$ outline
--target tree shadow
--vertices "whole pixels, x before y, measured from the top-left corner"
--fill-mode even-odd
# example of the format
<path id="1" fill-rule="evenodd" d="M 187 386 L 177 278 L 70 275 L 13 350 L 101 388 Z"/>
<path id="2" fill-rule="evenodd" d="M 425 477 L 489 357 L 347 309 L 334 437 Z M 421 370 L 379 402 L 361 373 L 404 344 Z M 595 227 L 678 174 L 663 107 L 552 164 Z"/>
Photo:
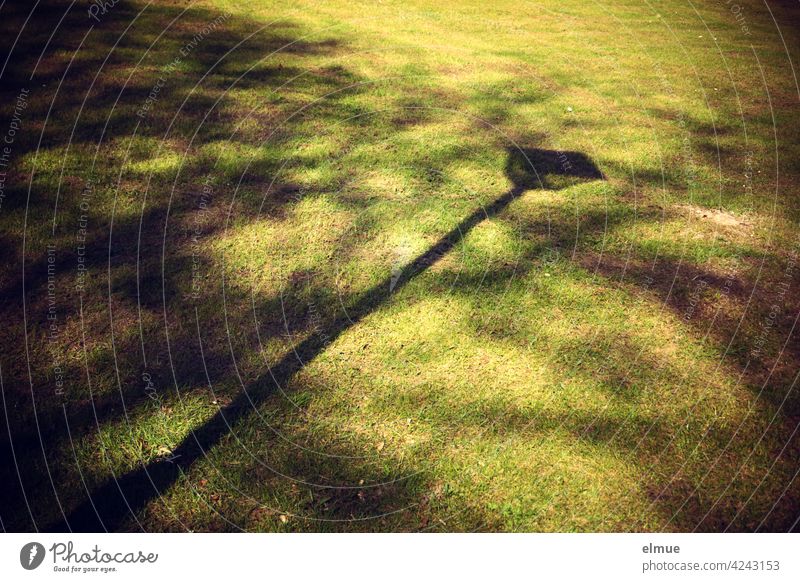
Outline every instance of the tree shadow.
<path id="1" fill-rule="evenodd" d="M 223 288 L 229 309 L 220 314 L 209 298 L 213 284 L 203 282 L 199 295 L 186 302 L 187 272 L 212 273 L 219 265 L 209 251 L 193 248 L 193 222 L 207 177 L 216 197 L 236 186 L 248 194 L 231 198 L 231 207 L 277 221 L 284 220 L 309 191 L 294 179 L 270 180 L 282 167 L 279 159 L 303 120 L 277 128 L 276 119 L 307 104 L 309 96 L 333 94 L 314 113 L 318 126 L 363 112 L 335 95 L 356 92 L 360 78 L 342 66 L 329 66 L 311 76 L 303 67 L 303 57 L 335 54 L 343 47 L 331 40 L 309 41 L 302 29 L 284 21 L 251 37 L 262 24 L 230 17 L 182 62 L 186 70 L 173 76 L 144 119 L 136 116 L 173 58 L 207 25 L 223 15 L 207 10 L 154 6 L 143 12 L 121 2 L 87 38 L 90 57 L 73 60 L 55 105 L 59 114 L 42 130 L 44 153 L 63 154 L 64 136 L 74 135 L 71 148 L 92 148 L 131 136 L 161 141 L 131 158 L 146 169 L 131 168 L 123 185 L 138 194 L 110 225 L 106 206 L 90 212 L 91 233 L 83 250 L 89 277 L 110 279 L 59 307 L 62 320 L 79 314 L 98 331 L 114 336 L 111 345 L 89 345 L 90 360 L 64 363 L 64 375 L 77 384 L 90 370 L 107 374 L 102 393 L 88 392 L 65 402 L 51 398 L 51 376 L 34 386 L 25 369 L 28 358 L 18 333 L 4 337 L 17 361 L 4 367 L 4 406 L 14 447 L 3 445 L 3 496 L 23 511 L 23 492 L 34 493 L 35 515 L 2 519 L 5 528 L 31 529 L 46 514 L 49 530 L 96 531 L 137 528 L 137 517 L 189 480 L 192 471 L 208 462 L 227 471 L 226 481 L 246 481 L 263 494 L 281 482 L 259 459 L 269 457 L 264 449 L 251 452 L 253 463 L 227 469 L 216 451 L 263 418 L 259 408 L 274 395 L 286 396 L 285 387 L 342 335 L 388 304 L 405 286 L 442 262 L 479 224 L 499 216 L 524 192 L 562 189 L 606 177 L 585 153 L 528 147 L 505 150 L 505 176 L 512 185 L 501 195 L 470 213 L 396 273 L 347 298 L 320 330 L 307 305 L 286 305 L 282 296 L 254 292 L 227 280 Z M 205 384 L 219 408 L 163 457 L 137 459 L 135 469 L 106 479 L 85 495 L 72 491 L 64 498 L 64 519 L 57 516 L 58 495 L 45 449 L 71 446 L 74 439 L 122 419 L 149 402 L 143 372 L 160 398 Z M 320 438 L 307 443 L 310 451 L 282 451 L 269 465 L 303 472 L 310 491 L 328 490 L 305 504 L 307 519 L 368 523 L 370 518 L 420 504 L 414 493 L 418 474 L 398 481 L 377 461 L 354 461 L 361 449 Z M 678 285 L 652 275 L 643 262 L 581 254 L 586 270 L 608 281 L 632 277 L 634 284 L 683 313 L 699 278 L 742 297 L 746 284 L 672 262 L 667 266 L 682 274 Z M 26 258 L 24 285 L 18 271 L 1 281 L 8 317 L 19 328 L 19 300 L 28 302 L 31 344 L 46 345 L 48 268 L 47 233 L 35 234 L 33 260 Z M 709 505 L 700 479 L 689 476 L 672 491 L 653 498 L 667 512 L 679 511 L 675 524 L 685 529 L 697 526 L 695 517 L 708 509 L 705 528 L 720 529 L 729 523 L 730 505 Z M 57 184 L 61 198 L 71 201 L 59 226 L 57 271 L 63 276 L 76 275 L 78 254 L 74 241 L 81 192 L 93 177 L 67 165 L 67 179 Z M 30 162 L 21 172 L 4 209 L 27 212 L 46 225 L 54 199 L 54 184 L 32 175 Z M 254 122 L 231 132 L 237 120 L 228 89 L 248 91 L 279 87 L 291 81 L 296 92 L 252 113 Z M 588 442 L 603 444 L 625 425 L 611 418 L 554 417 L 538 426 L 542 431 L 563 425 Z M 61 13 L 55 11 L 36 22 L 39 32 L 25 36 L 17 53 L 31 56 L 23 66 L 9 69 L 11 94 L 27 85 L 27 74 Z M 251 377 L 239 369 L 235 355 L 287 332 L 292 347 Z M 52 48 L 64 52 L 45 59 L 35 77 L 50 89 L 60 81 L 74 46 L 65 33 L 54 37 Z M 509 267 L 476 277 L 461 276 L 453 289 L 466 295 L 506 282 L 521 271 Z M 151 45 L 153 33 L 173 21 L 149 69 L 125 86 L 128 63 Z M 583 218 L 583 233 L 597 235 L 625 224 L 630 215 L 597 212 Z M 527 228 L 555 233 L 548 246 L 562 249 L 575 242 L 574 227 L 546 222 L 528 223 Z M 85 89 L 110 54 L 89 104 L 120 95 L 113 111 L 82 111 Z M 655 444 L 673 437 L 670 427 L 636 416 L 627 421 L 636 433 L 649 431 Z M 202 236 L 209 238 L 224 232 L 236 211 L 221 209 L 203 219 Z M 526 430 L 533 418 L 523 412 L 498 412 L 508 430 Z M 411 129 L 430 120 L 417 112 L 391 120 L 395 131 Z M 595 359 L 613 352 L 618 361 L 632 349 L 623 339 L 609 339 Z M 768 523 L 769 529 L 783 527 L 798 498 L 789 490 L 780 515 Z M 38 149 L 38 134 L 20 139 L 14 156 L 29 159 Z M 302 293 L 312 270 L 291 273 L 287 293 Z M 229 337 L 219 338 L 199 329 L 197 311 L 206 310 L 204 323 L 215 322 Z M 31 354 L 35 370 L 51 369 L 53 361 L 45 349 Z M 295 60 L 286 64 L 263 63 L 262 58 L 282 48 Z M 109 50 L 132 19 L 140 22 L 125 38 L 122 55 Z M 710 440 L 713 449 L 724 452 L 732 431 L 721 431 Z M 32 101 L 30 117 L 44 118 L 50 102 Z M 628 389 L 624 372 L 614 369 L 607 384 Z M 69 12 L 64 23 L 83 31 L 82 13 Z M 15 238 L 9 238 L 6 254 L 20 261 L 22 252 Z M 525 256 L 526 269 L 548 249 L 541 245 Z M 585 349 L 579 337 L 567 351 L 576 358 Z M 615 445 L 626 452 L 640 443 L 622 438 Z M 228 499 L 234 514 L 252 500 Z M 267 445 L 281 441 L 281 435 L 269 426 Z M 274 150 L 260 148 L 272 130 Z M 196 87 L 197 74 L 212 71 L 206 82 Z M 723 330 L 732 332 L 737 320 L 726 317 Z M 222 517 L 208 527 L 233 528 Z M 228 158 L 202 146 L 221 145 Z M 233 58 L 219 59 L 231 47 L 238 47 Z M 165 530 L 184 526 L 164 518 Z M 22 466 L 22 487 L 11 469 Z M 361 477 L 369 482 L 365 488 L 350 486 Z M 26 207 L 27 179 L 31 183 L 31 204 Z M 636 392 L 629 389 L 620 396 L 635 401 Z M 331 458 L 314 452 L 328 446 Z M 174 164 L 164 151 L 186 162 Z M 314 166 L 315 160 L 301 160 L 298 165 Z M 209 490 L 205 504 L 216 502 Z M 746 513 L 748 526 L 756 513 Z M 352 125 L 366 124 L 364 115 Z"/>
<path id="2" fill-rule="evenodd" d="M 220 341 L 204 347 L 205 370 L 186 360 L 170 361 L 169 350 L 200 355 L 200 331 L 189 324 L 211 291 L 207 279 L 216 267 L 202 244 L 226 229 L 227 173 L 240 176 L 249 188 L 259 190 L 259 197 L 239 196 L 236 208 L 254 215 L 267 197 L 265 216 L 278 216 L 301 198 L 290 186 L 267 178 L 280 162 L 259 159 L 267 128 L 274 131 L 273 143 L 286 139 L 276 129 L 284 116 L 303 105 L 310 95 L 330 95 L 316 113 L 320 121 L 342 113 L 335 108 L 345 89 L 357 94 L 356 77 L 340 66 L 316 72 L 303 68 L 304 59 L 337 54 L 338 42 L 326 39 L 314 40 L 289 21 L 268 24 L 203 8 L 118 2 L 97 24 L 80 6 L 46 0 L 32 8 L 8 3 L 3 10 L 3 42 L 9 42 L 9 64 L 3 76 L 4 104 L 13 103 L 20 90 L 30 91 L 20 131 L 13 145 L 13 165 L 5 184 L 3 212 L 10 233 L 3 251 L 14 268 L 3 271 L 0 281 L 4 322 L 3 403 L 8 430 L 0 442 L 3 497 L 15 511 L 2 509 L 4 528 L 36 529 L 38 520 L 60 506 L 58 478 L 64 447 L 148 402 L 170 396 L 169 386 L 202 385 L 232 376 L 230 346 Z M 289 80 L 298 93 L 250 115 L 261 125 L 234 128 L 235 91 L 280 87 Z M 224 163 L 202 149 L 214 143 L 247 148 L 249 154 Z M 233 312 L 229 324 L 248 330 L 249 309 Z M 247 306 L 250 294 L 228 287 L 228 300 Z M 25 495 L 34 496 L 33 514 L 24 517 Z M 265 299 L 260 308 L 277 313 L 279 304 Z M 277 52 L 280 62 L 263 64 Z M 59 332 L 47 335 L 54 320 Z"/>
<path id="3" fill-rule="evenodd" d="M 507 173 L 513 184 L 509 190 L 489 204 L 476 210 L 448 232 L 426 251 L 415 258 L 403 271 L 399 278 L 388 277 L 359 296 L 327 327 L 324 334 L 314 334 L 293 346 L 292 350 L 258 379 L 250 384 L 228 404 L 221 407 L 213 417 L 191 432 L 172 452 L 170 461 L 151 462 L 122 476 L 113 478 L 99 487 L 62 522 L 47 529 L 77 531 L 114 530 L 154 499 L 159 497 L 199 460 L 224 439 L 234 427 L 249 419 L 262 402 L 281 389 L 306 365 L 313 360 L 340 336 L 377 309 L 412 280 L 440 261 L 465 236 L 479 223 L 500 213 L 532 184 L 546 184 L 543 180 L 557 176 L 578 179 L 593 179 L 603 176 L 586 156 L 573 152 L 560 153 L 532 148 L 519 152 L 530 171 L 526 172 L 515 150 L 509 151 Z"/>

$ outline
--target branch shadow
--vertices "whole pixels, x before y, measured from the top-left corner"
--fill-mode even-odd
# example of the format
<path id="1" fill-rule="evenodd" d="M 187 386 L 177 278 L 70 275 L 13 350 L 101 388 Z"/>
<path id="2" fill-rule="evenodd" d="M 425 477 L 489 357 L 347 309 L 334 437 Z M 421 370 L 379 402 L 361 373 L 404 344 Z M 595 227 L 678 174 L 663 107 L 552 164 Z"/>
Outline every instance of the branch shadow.
<path id="1" fill-rule="evenodd" d="M 48 527 L 48 531 L 86 531 L 115 530 L 154 499 L 162 495 L 197 461 L 220 442 L 236 425 L 248 419 L 258 406 L 282 387 L 308 363 L 315 358 L 340 336 L 377 309 L 410 282 L 442 259 L 466 235 L 479 223 L 498 214 L 532 185 L 547 185 L 546 180 L 555 175 L 577 179 L 595 179 L 603 175 L 585 155 L 574 152 L 559 153 L 545 150 L 510 150 L 506 172 L 514 186 L 487 206 L 477 209 L 411 262 L 399 278 L 388 277 L 357 298 L 352 305 L 333 322 L 324 335 L 314 334 L 293 347 L 290 352 L 201 426 L 192 430 L 190 435 L 174 450 L 172 459 L 147 464 L 118 478 L 110 480 L 98 488 L 63 521 Z M 534 165 L 534 159 L 540 163 L 539 167 Z"/>

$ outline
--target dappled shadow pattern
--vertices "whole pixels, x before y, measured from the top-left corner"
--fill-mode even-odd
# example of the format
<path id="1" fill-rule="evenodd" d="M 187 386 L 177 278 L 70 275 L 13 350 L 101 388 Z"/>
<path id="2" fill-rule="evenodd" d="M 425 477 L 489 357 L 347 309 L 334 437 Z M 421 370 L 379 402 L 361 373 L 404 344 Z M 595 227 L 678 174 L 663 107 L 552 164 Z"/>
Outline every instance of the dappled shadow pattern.
<path id="1" fill-rule="evenodd" d="M 396 281 L 390 276 L 363 294 L 327 328 L 325 335 L 314 334 L 297 345 L 264 375 L 249 386 L 200 427 L 192 430 L 190 435 L 174 450 L 172 459 L 148 464 L 121 477 L 113 479 L 92 493 L 90 498 L 68 516 L 64 522 L 47 529 L 81 531 L 94 531 L 104 528 L 114 530 L 153 499 L 163 494 L 186 471 L 210 449 L 217 445 L 237 424 L 246 420 L 263 401 L 284 385 L 303 367 L 314 359 L 344 332 L 356 325 L 409 282 L 442 259 L 450 250 L 480 222 L 501 212 L 518 196 L 526 190 L 525 185 L 539 182 L 541 176 L 558 175 L 593 178 L 602 175 L 585 156 L 568 152 L 572 158 L 581 160 L 578 171 L 567 165 L 546 164 L 538 169 L 532 160 L 550 160 L 551 151 L 538 156 L 538 150 L 531 149 L 526 151 L 528 172 L 515 161 L 509 162 L 509 174 L 513 170 L 512 181 L 517 185 L 488 205 L 478 209 L 452 229 L 427 251 L 412 261 Z M 509 153 L 509 160 L 514 160 L 513 151 Z"/>
<path id="2" fill-rule="evenodd" d="M 498 219 L 525 192 L 555 191 L 606 177 L 585 153 L 540 148 L 534 139 L 523 148 L 508 148 L 497 171 L 511 183 L 507 191 L 438 230 L 436 240 L 397 273 L 347 297 L 319 334 L 305 304 L 285 305 L 281 297 L 249 292 L 238 282 L 218 276 L 218 258 L 194 240 L 198 231 L 194 219 L 208 179 L 216 201 L 199 230 L 205 240 L 224 233 L 231 221 L 285 220 L 310 191 L 292 179 L 277 179 L 292 142 L 310 118 L 318 128 L 347 119 L 366 141 L 373 139 L 364 107 L 343 97 L 358 93 L 362 79 L 338 63 L 308 74 L 303 59 L 346 52 L 337 40 L 311 38 L 292 22 L 261 23 L 208 10 L 161 5 L 146 8 L 120 2 L 89 35 L 74 62 L 69 60 L 80 39 L 63 31 L 85 30 L 85 14 L 70 11 L 33 77 L 48 93 L 31 101 L 30 119 L 43 120 L 65 71 L 50 120 L 19 138 L 14 157 L 25 162 L 11 180 L 4 209 L 43 228 L 29 232 L 23 265 L 21 237 L 3 235 L 4 254 L 16 267 L 1 278 L 10 362 L 3 362 L 3 396 L 9 436 L 0 438 L 1 494 L 13 511 L 0 510 L 4 528 L 30 530 L 46 523 L 47 529 L 82 531 L 137 529 L 141 515 L 169 503 L 170 493 L 188 486 L 218 517 L 209 529 L 259 528 L 259 520 L 277 517 L 253 499 L 216 493 L 241 480 L 267 497 L 285 477 L 275 467 L 304 475 L 314 493 L 300 505 L 317 523 L 374 519 L 432 502 L 418 497 L 420 474 L 411 470 L 397 478 L 382 463 L 356 459 L 361 449 L 352 443 L 333 446 L 322 434 L 305 443 L 309 449 L 269 455 L 285 437 L 262 417 L 260 408 L 296 391 L 302 371 L 342 335 L 384 307 L 411 282 L 442 264 L 466 236 L 489 219 Z M 134 458 L 132 471 L 95 480 L 47 463 L 56 448 L 68 464 L 74 442 L 128 421 L 130 412 L 166 409 L 187 392 L 211 399 L 219 408 L 164 455 Z M 130 157 L 98 158 L 98 169 L 124 167 L 120 186 L 96 190 L 111 199 L 125 191 L 119 206 L 93 208 L 82 261 L 91 279 L 84 296 L 71 291 L 58 304 L 59 321 L 72 321 L 77 357 L 60 365 L 67 383 L 87 387 L 65 399 L 52 397 L 53 361 L 47 349 L 49 241 L 57 248 L 55 269 L 61 282 L 77 275 L 78 254 L 74 239 L 81 194 L 96 179 L 87 168 L 76 167 L 67 146 L 88 159 L 114 139 Z M 497 433 L 541 434 L 562 430 L 586 442 L 652 458 L 660 454 L 659 446 L 690 430 L 636 414 L 627 419 L 580 414 L 538 414 L 488 402 L 479 414 L 461 414 L 454 420 L 466 425 L 497 421 Z M 604 281 L 662 301 L 680 315 L 696 302 L 697 281 L 724 288 L 741 300 L 748 296 L 748 284 L 667 258 L 657 268 L 641 259 L 583 252 L 575 255 L 577 265 Z M 712 505 L 698 475 L 656 475 L 651 500 L 680 529 L 720 530 L 730 525 L 735 499 Z M 460 275 L 450 290 L 470 297 L 498 287 L 540 263 L 545 252 L 579 245 L 575 224 L 546 217 L 521 225 L 525 232 L 548 232 L 551 238 L 524 255 L 525 265 L 498 265 L 487 273 Z M 640 393 L 628 380 L 623 364 L 637 348 L 626 338 L 607 337 L 592 353 L 579 335 L 563 351 L 574 374 L 597 374 L 584 368 L 587 361 L 614 360 L 607 370 L 610 397 L 635 402 Z M 30 83 L 29 74 L 66 4 L 41 3 L 52 12 L 33 22 L 37 33 L 24 36 L 4 80 L 9 97 Z M 580 234 L 597 238 L 636 219 L 655 220 L 658 213 L 594 211 L 581 215 Z M 260 363 L 253 374 L 243 372 L 236 357 L 290 330 L 300 338 L 270 366 Z M 184 59 L 144 118 L 137 116 L 169 62 L 208 24 L 222 23 Z M 244 125 L 232 93 L 279 89 L 287 82 L 293 90 L 257 103 Z M 798 501 L 790 482 L 780 507 L 764 527 L 775 529 L 791 527 Z M 250 452 L 253 461 L 231 469 L 219 455 L 223 446 L 246 443 L 263 447 Z M 390 119 L 395 132 L 412 130 L 432 120 L 432 112 L 412 109 Z M 736 432 L 724 426 L 708 435 L 709 449 L 723 456 Z M 737 319 L 722 313 L 714 340 L 721 346 L 735 334 Z M 214 274 L 192 298 L 185 295 L 189 273 Z M 289 293 L 301 292 L 314 270 L 299 270 L 289 276 Z M 764 512 L 762 507 L 744 509 L 736 527 L 750 528 Z M 209 464 L 219 470 L 210 479 L 192 483 L 188 472 Z M 732 352 L 741 368 L 747 367 L 746 342 L 739 336 Z M 166 31 L 135 75 L 131 67 L 156 39 L 152 31 Z M 204 526 L 164 517 L 155 521 L 167 529 Z M 52 238 L 47 230 L 57 195 L 62 209 Z M 475 332 L 506 341 L 507 331 L 485 325 Z M 325 99 L 304 117 L 286 118 L 324 95 Z M 492 519 L 478 510 L 466 521 L 478 528 Z M 227 522 L 224 513 L 240 514 L 243 508 L 252 516 L 242 523 Z M 262 61 L 276 51 L 290 55 L 289 64 Z M 309 156 L 289 163 L 311 170 L 320 161 Z M 788 390 L 768 392 L 772 404 L 782 404 Z M 224 294 L 226 310 L 206 299 L 217 291 Z M 20 10 L 5 26 L 19 25 L 27 14 Z M 687 327 L 704 335 L 698 316 Z M 663 378 L 652 371 L 642 376 L 656 384 Z M 781 314 L 783 322 L 796 305 L 789 301 Z M 669 380 L 680 372 L 667 366 L 662 375 Z M 779 423 L 790 432 L 792 419 L 779 416 Z M 21 319 L 21 302 L 27 305 L 27 329 Z M 153 143 L 124 142 L 134 134 Z M 34 501 L 28 517 L 23 491 Z M 788 386 L 791 366 L 779 371 Z M 795 454 L 796 442 L 788 442 L 788 456 Z M 42 161 L 33 164 L 41 140 Z M 353 208 L 364 201 L 343 200 Z M 797 358 L 795 341 L 787 351 Z M 644 175 L 659 184 L 661 175 Z M 702 435 L 707 426 L 690 426 Z M 85 93 L 97 73 L 95 89 Z M 115 108 L 94 105 L 111 101 Z"/>
<path id="3" fill-rule="evenodd" d="M 214 264 L 202 242 L 215 237 L 226 225 L 225 209 L 253 216 L 261 206 L 262 190 L 279 192 L 268 200 L 267 211 L 277 214 L 300 195 L 271 178 L 279 161 L 254 159 L 268 134 L 279 145 L 292 131 L 282 117 L 306 103 L 310 96 L 349 88 L 357 78 L 340 66 L 312 72 L 300 66 L 304 57 L 336 54 L 338 42 L 311 38 L 289 21 L 264 23 L 203 8 L 165 3 L 148 6 L 119 1 L 98 23 L 86 17 L 85 6 L 49 0 L 33 6 L 3 5 L 2 38 L 8 49 L 21 30 L 2 78 L 4 108 L 23 90 L 29 91 L 21 130 L 16 136 L 3 202 L 4 224 L 9 231 L 3 251 L 10 267 L 0 274 L 4 326 L 3 405 L 8 428 L 0 438 L 1 487 L 4 506 L 0 513 L 5 529 L 33 530 L 67 503 L 79 483 L 64 483 L 64 453 L 79 440 L 149 403 L 159 404 L 170 395 L 169 386 L 200 386 L 233 376 L 230 346 L 216 341 L 201 347 L 199 331 L 190 325 L 195 314 L 209 311 L 203 302 L 213 286 L 205 279 L 192 298 L 189 279 L 207 277 Z M 236 127 L 241 115 L 231 113 L 236 91 L 277 89 L 289 81 L 301 93 L 250 113 L 256 124 Z M 224 168 L 202 148 L 218 143 L 257 152 L 238 156 Z M 230 174 L 259 196 L 239 196 L 236 207 L 229 208 Z M 315 112 L 319 119 L 340 115 L 334 93 Z M 230 324 L 246 329 L 248 310 L 229 313 Z M 170 353 L 201 354 L 207 369 L 183 358 L 173 361 Z M 228 301 L 245 304 L 248 296 L 229 286 Z M 232 343 L 254 341 L 253 333 L 236 335 Z M 264 62 L 278 51 L 287 65 Z M 260 308 L 276 311 L 279 307 L 264 300 Z M 33 502 L 28 516 L 26 494 Z M 217 396 L 225 402 L 224 387 Z"/>

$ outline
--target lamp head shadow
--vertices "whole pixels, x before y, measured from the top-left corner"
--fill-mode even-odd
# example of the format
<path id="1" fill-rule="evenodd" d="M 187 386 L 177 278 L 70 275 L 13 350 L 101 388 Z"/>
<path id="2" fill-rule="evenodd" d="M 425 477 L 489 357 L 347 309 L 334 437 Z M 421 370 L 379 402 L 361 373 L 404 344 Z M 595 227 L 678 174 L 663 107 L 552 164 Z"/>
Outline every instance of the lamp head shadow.
<path id="1" fill-rule="evenodd" d="M 606 179 L 603 174 L 592 160 L 586 155 L 580 152 L 551 150 L 536 148 L 515 148 L 508 148 L 508 156 L 505 170 L 508 178 L 512 181 L 514 188 L 520 190 L 541 189 L 552 190 L 559 189 L 571 184 L 586 181 Z"/>

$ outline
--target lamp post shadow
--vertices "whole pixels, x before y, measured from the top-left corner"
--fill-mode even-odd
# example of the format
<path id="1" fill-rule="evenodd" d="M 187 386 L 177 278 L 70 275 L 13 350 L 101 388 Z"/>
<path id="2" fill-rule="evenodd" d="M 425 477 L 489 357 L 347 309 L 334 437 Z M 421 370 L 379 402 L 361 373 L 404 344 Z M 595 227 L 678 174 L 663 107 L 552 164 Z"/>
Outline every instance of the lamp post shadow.
<path id="1" fill-rule="evenodd" d="M 443 258 L 465 236 L 480 223 L 500 213 L 516 198 L 528 190 L 557 188 L 550 180 L 555 176 L 581 181 L 603 179 L 603 175 L 589 157 L 579 152 L 509 148 L 505 172 L 512 185 L 507 191 L 487 205 L 476 209 L 442 237 L 425 252 L 416 257 L 399 275 L 390 275 L 361 295 L 348 310 L 333 322 L 325 335 L 313 334 L 295 346 L 282 359 L 249 385 L 227 405 L 223 406 L 208 420 L 185 437 L 168 460 L 154 460 L 117 478 L 113 477 L 98 487 L 63 520 L 50 525 L 44 531 L 115 531 L 126 520 L 132 518 L 150 502 L 161 495 L 226 435 L 234 430 L 234 425 L 245 420 L 267 399 L 340 336 L 382 305 L 403 287 Z"/>

